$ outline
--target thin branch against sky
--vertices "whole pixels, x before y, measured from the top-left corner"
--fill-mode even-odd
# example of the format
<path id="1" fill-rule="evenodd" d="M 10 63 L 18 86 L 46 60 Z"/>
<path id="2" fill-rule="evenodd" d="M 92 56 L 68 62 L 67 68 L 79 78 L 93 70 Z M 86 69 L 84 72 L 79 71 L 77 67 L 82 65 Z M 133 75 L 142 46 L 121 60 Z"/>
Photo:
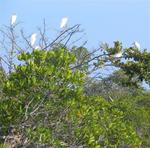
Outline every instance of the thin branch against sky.
<path id="1" fill-rule="evenodd" d="M 102 40 L 111 44 L 114 40 L 119 40 L 123 42 L 124 46 L 129 46 L 135 41 L 139 42 L 142 48 L 146 48 L 150 49 L 150 44 L 149 46 L 150 38 L 150 28 L 149 30 L 150 22 L 150 1 L 148 0 L 87 0 L 72 0 L 74 1 L 66 0 L 21 0 L 23 1 L 18 0 L 8 1 L 0 1 L 0 11 L 3 13 L 0 13 L 0 26 L 8 24 L 10 20 L 10 16 L 15 13 L 16 13 L 18 17 L 17 20 L 23 22 L 22 26 L 30 33 L 35 31 L 36 27 L 40 25 L 45 17 L 47 24 L 50 29 L 49 33 L 53 36 L 55 31 L 53 31 L 59 29 L 60 21 L 62 17 L 67 16 L 69 19 L 69 25 L 71 26 L 77 24 L 81 24 L 86 33 L 85 40 L 88 40 L 88 47 L 92 48 L 99 45 Z"/>

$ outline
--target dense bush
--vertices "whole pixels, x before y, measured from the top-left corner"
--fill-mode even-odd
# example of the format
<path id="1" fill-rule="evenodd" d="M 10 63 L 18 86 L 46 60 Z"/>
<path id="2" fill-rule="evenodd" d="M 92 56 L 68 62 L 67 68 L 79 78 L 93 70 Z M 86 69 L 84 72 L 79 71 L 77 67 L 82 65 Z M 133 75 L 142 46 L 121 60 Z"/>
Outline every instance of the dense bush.
<path id="1" fill-rule="evenodd" d="M 135 97 L 131 96 L 125 96 L 119 99 L 114 101 L 112 104 L 113 104 L 113 108 L 117 108 L 125 113 L 124 120 L 125 121 L 130 123 L 135 129 L 142 141 L 142 145 L 148 147 L 150 144 L 150 123 L 150 115 L 149 117 L 150 111 L 150 93 L 146 92 Z"/>
<path id="2" fill-rule="evenodd" d="M 75 132 L 78 138 L 79 143 L 84 144 L 89 147 L 106 147 L 104 146 L 113 147 L 117 147 L 125 144 L 129 145 L 133 147 L 137 147 L 139 146 L 141 142 L 139 137 L 136 132 L 133 125 L 132 125 L 130 121 L 124 119 L 127 113 L 123 111 L 119 108 L 115 107 L 104 99 L 100 97 L 83 97 L 78 100 L 71 101 L 72 107 L 70 114 L 70 116 L 75 124 L 76 130 L 75 128 Z"/>
<path id="3" fill-rule="evenodd" d="M 15 69 L 11 74 L 7 75 L 2 83 L 2 87 L 0 103 L 0 122 L 2 135 L 6 135 L 15 134 L 21 135 L 23 140 L 18 143 L 20 144 L 27 143 L 42 144 L 46 144 L 53 147 L 80 147 L 78 146 L 87 147 L 120 147 L 129 146 L 131 147 L 150 146 L 150 135 L 148 131 L 150 130 L 150 120 L 149 116 L 150 110 L 150 93 L 144 93 L 133 96 L 129 95 L 118 97 L 112 101 L 109 101 L 100 96 L 95 95 L 87 96 L 84 93 L 85 69 L 72 69 L 72 66 L 76 65 L 77 61 L 76 57 L 72 52 L 62 48 L 58 48 L 58 49 L 46 51 L 47 50 L 33 50 L 33 52 L 22 52 L 18 57 L 22 64 L 18 65 L 15 65 Z M 117 92 L 113 91 L 113 98 Z"/>

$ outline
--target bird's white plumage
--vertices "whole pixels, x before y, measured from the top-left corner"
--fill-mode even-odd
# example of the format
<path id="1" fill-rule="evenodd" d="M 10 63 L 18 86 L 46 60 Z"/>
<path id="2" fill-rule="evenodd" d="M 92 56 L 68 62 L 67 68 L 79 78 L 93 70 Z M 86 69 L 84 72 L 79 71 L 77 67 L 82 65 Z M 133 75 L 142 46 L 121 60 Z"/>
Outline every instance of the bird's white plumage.
<path id="1" fill-rule="evenodd" d="M 41 49 L 41 47 L 37 45 L 37 47 L 36 45 L 34 49 Z"/>
<path id="2" fill-rule="evenodd" d="M 14 13 L 11 17 L 11 25 L 14 25 L 16 23 L 17 15 L 15 14 Z"/>
<path id="3" fill-rule="evenodd" d="M 60 28 L 62 29 L 66 27 L 67 26 L 68 18 L 67 17 L 63 17 L 60 24 Z"/>
<path id="4" fill-rule="evenodd" d="M 37 35 L 36 33 L 33 33 L 31 36 L 30 40 L 31 44 L 32 47 L 34 44 L 35 44 Z"/>
<path id="5" fill-rule="evenodd" d="M 120 53 L 116 53 L 114 56 L 115 58 L 119 58 L 122 57 L 122 52 L 118 52 Z"/>
<path id="6" fill-rule="evenodd" d="M 133 49 L 134 48 L 140 49 L 140 44 L 136 41 L 131 45 L 133 45 Z"/>

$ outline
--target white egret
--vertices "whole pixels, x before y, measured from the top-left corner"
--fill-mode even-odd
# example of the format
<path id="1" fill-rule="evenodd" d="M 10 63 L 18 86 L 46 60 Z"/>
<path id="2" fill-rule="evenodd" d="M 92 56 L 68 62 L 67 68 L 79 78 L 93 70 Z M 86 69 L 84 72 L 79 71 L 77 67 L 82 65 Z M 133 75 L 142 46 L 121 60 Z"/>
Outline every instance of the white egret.
<path id="1" fill-rule="evenodd" d="M 11 25 L 14 25 L 16 23 L 17 15 L 15 14 L 14 13 L 11 17 Z"/>
<path id="2" fill-rule="evenodd" d="M 140 49 L 140 44 L 136 41 L 131 45 L 133 45 L 133 49 L 134 48 Z"/>
<path id="3" fill-rule="evenodd" d="M 41 49 L 41 47 L 37 45 L 37 47 L 36 45 L 34 49 Z"/>
<path id="4" fill-rule="evenodd" d="M 68 18 L 67 17 L 63 17 L 60 24 L 60 28 L 62 29 L 66 27 L 67 26 Z"/>
<path id="5" fill-rule="evenodd" d="M 35 44 L 37 35 L 36 33 L 33 33 L 31 36 L 30 40 L 31 44 L 32 47 L 34 44 Z"/>
<path id="6" fill-rule="evenodd" d="M 118 52 L 120 53 L 117 53 L 113 56 L 116 58 L 121 58 L 122 56 L 122 52 Z"/>

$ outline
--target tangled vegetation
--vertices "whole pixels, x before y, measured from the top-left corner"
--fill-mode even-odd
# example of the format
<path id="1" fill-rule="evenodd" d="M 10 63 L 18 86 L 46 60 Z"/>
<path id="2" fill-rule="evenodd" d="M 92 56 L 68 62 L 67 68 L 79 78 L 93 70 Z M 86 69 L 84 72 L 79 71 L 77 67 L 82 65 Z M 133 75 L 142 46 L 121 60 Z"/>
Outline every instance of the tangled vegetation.
<path id="1" fill-rule="evenodd" d="M 53 44 L 50 49 L 37 49 L 33 49 L 31 52 L 27 51 L 22 51 L 17 54 L 17 63 L 11 61 L 9 74 L 1 65 L 0 76 L 0 139 L 1 147 L 34 147 L 38 146 L 51 147 L 78 147 L 99 148 L 101 147 L 116 148 L 132 147 L 130 148 L 146 147 L 150 147 L 150 94 L 147 90 L 143 88 L 142 83 L 145 82 L 148 86 L 150 82 L 150 54 L 146 49 L 142 51 L 138 49 L 131 47 L 124 49 L 119 41 L 115 41 L 113 47 L 109 47 L 107 43 L 101 47 L 102 54 L 98 55 L 91 54 L 85 47 L 73 47 L 69 49 L 66 44 L 57 44 Z M 101 71 L 101 67 L 109 66 L 115 67 L 119 68 L 111 74 L 101 79 L 91 76 L 92 72 L 96 70 Z M 121 57 L 114 56 L 121 52 Z"/>

